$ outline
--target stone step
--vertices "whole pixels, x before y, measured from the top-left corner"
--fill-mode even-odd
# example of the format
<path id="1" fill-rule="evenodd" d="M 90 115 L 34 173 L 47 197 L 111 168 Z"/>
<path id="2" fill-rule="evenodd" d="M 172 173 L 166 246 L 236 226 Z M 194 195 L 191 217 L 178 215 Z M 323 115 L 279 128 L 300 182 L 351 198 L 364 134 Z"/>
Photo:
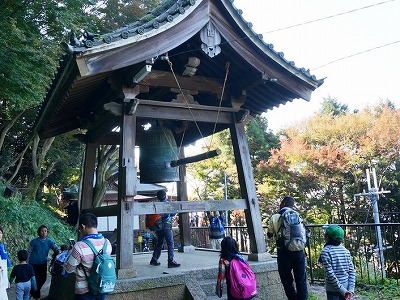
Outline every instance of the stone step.
<path id="1" fill-rule="evenodd" d="M 220 299 L 219 297 L 215 295 L 214 296 L 210 296 L 206 299 L 209 300 L 227 300 L 227 295 L 225 294 L 224 293 Z"/>

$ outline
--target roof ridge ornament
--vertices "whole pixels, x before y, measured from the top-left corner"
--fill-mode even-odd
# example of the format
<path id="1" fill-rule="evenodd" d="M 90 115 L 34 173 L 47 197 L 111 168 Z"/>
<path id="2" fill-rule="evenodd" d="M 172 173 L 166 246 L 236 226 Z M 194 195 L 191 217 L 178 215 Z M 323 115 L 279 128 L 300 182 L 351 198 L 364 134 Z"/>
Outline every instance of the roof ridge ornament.
<path id="1" fill-rule="evenodd" d="M 212 58 L 220 53 L 221 53 L 220 42 L 221 44 L 221 35 L 212 22 L 208 22 L 201 30 L 200 33 L 200 37 L 202 42 L 201 47 L 202 51 L 206 53 L 208 56 Z"/>

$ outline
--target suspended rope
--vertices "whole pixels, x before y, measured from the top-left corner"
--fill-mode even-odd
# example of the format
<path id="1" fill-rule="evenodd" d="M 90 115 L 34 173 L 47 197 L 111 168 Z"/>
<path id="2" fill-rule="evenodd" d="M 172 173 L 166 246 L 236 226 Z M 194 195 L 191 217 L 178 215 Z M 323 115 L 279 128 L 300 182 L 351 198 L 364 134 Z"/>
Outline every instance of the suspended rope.
<path id="1" fill-rule="evenodd" d="M 174 71 L 172 63 L 168 58 L 167 61 L 170 67 L 171 71 L 178 86 L 180 92 L 184 99 L 188 109 L 197 128 L 202 139 L 204 140 L 204 137 L 198 124 L 195 118 L 188 102 L 185 96 L 181 87 Z M 168 57 L 168 55 L 165 56 Z"/>
<path id="2" fill-rule="evenodd" d="M 220 109 L 221 109 L 224 92 L 226 85 L 227 80 L 229 72 L 230 62 L 227 62 L 226 65 L 226 69 L 224 81 L 221 95 L 218 108 L 216 120 L 214 124 L 213 132 L 212 133 L 210 143 L 208 150 L 210 150 L 212 145 L 213 137 L 215 133 L 216 127 L 217 126 L 220 113 Z"/>
<path id="3" fill-rule="evenodd" d="M 217 115 L 213 130 L 211 139 L 210 146 L 207 148 L 207 144 L 205 143 L 205 139 L 198 124 L 187 99 L 184 94 L 180 84 L 176 75 L 174 71 L 172 62 L 168 59 L 168 54 L 166 54 L 166 60 L 168 64 L 173 75 L 180 92 L 185 102 L 190 113 L 202 140 L 204 141 L 206 147 L 208 151 L 205 153 L 192 157 L 180 159 L 176 161 L 171 161 L 171 166 L 176 166 L 205 159 L 214 157 L 220 154 L 222 152 L 218 149 L 211 151 L 210 152 L 210 148 L 212 144 L 212 138 L 215 132 L 219 117 L 223 98 L 226 85 L 227 79 L 229 72 L 230 63 L 228 61 L 226 64 L 226 69 L 224 81 L 220 99 L 218 109 Z M 187 127 L 185 126 L 183 134 L 181 139 L 180 148 L 182 147 L 185 134 Z M 170 144 L 171 148 L 173 146 Z"/>

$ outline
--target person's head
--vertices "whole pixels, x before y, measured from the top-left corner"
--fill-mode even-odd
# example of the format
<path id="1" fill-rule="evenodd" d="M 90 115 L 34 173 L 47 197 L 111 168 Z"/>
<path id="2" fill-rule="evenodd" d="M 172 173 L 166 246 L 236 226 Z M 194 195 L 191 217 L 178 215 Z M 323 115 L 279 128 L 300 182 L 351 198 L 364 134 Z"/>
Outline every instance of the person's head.
<path id="1" fill-rule="evenodd" d="M 19 262 L 22 262 L 27 261 L 28 257 L 28 251 L 26 250 L 19 250 L 17 253 L 17 257 Z"/>
<path id="2" fill-rule="evenodd" d="M 92 233 L 97 233 L 97 229 L 98 223 L 97 218 L 94 214 L 90 213 L 84 213 L 86 214 L 82 214 L 79 219 L 79 225 L 81 232 L 85 235 Z"/>
<path id="3" fill-rule="evenodd" d="M 325 236 L 327 241 L 330 242 L 331 242 L 336 245 L 340 245 L 341 243 L 344 239 L 344 230 L 338 225 L 327 225 L 322 227 L 325 231 Z"/>
<path id="4" fill-rule="evenodd" d="M 292 208 L 294 206 L 294 202 L 295 202 L 293 197 L 289 196 L 284 196 L 280 204 L 280 208 L 287 207 Z"/>
<path id="5" fill-rule="evenodd" d="M 157 198 L 160 200 L 164 200 L 166 197 L 166 192 L 163 190 L 161 190 L 157 192 Z"/>
<path id="6" fill-rule="evenodd" d="M 3 234 L 3 229 L 0 225 L 0 242 L 2 240 Z"/>
<path id="7" fill-rule="evenodd" d="M 217 217 L 220 215 L 219 212 L 220 211 L 214 211 L 214 216 Z"/>
<path id="8" fill-rule="evenodd" d="M 238 246 L 236 240 L 229 236 L 225 236 L 221 242 L 221 257 L 226 259 L 230 258 L 232 254 L 236 254 L 239 253 Z"/>
<path id="9" fill-rule="evenodd" d="M 37 235 L 42 239 L 48 238 L 47 237 L 49 232 L 49 228 L 45 225 L 44 224 L 40 226 L 39 227 L 37 231 Z"/>

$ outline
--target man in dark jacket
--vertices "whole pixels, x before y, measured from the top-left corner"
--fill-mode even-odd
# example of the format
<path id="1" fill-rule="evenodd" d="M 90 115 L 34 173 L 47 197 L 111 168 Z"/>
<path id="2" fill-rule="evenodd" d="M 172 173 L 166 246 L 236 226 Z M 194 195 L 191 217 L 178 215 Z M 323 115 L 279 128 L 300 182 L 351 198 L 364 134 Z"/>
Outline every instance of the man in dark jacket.
<path id="1" fill-rule="evenodd" d="M 286 295 L 289 300 L 307 300 L 308 296 L 306 270 L 306 259 L 304 250 L 298 251 L 291 251 L 286 248 L 282 240 L 283 238 L 280 233 L 282 221 L 281 217 L 284 211 L 288 209 L 292 209 L 294 206 L 294 199 L 289 196 L 285 196 L 281 202 L 279 212 L 271 216 L 268 226 L 267 234 L 268 238 L 275 238 L 277 247 L 277 256 L 278 270 Z"/>
<path id="2" fill-rule="evenodd" d="M 154 250 L 152 258 L 149 264 L 153 266 L 158 266 L 161 264 L 158 260 L 161 255 L 161 251 L 165 240 L 167 244 L 168 252 L 168 268 L 175 268 L 181 266 L 174 259 L 174 244 L 172 228 L 172 217 L 177 213 L 169 213 L 165 214 L 162 214 L 161 219 L 162 217 L 162 228 L 156 232 L 157 240 Z M 157 198 L 162 202 L 167 202 L 166 192 L 163 190 L 157 191 Z"/>

